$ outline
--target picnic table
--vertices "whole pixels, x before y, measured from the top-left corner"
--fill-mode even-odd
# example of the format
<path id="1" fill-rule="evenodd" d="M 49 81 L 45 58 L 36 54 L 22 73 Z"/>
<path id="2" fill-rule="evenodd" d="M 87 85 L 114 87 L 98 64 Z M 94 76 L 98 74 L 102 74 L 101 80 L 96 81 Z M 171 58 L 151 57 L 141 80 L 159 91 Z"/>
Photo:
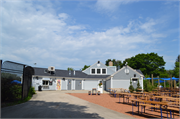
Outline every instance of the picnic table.
<path id="1" fill-rule="evenodd" d="M 167 99 L 174 100 L 180 100 L 179 98 L 170 97 L 166 96 L 153 96 L 156 98 L 160 98 L 160 101 L 162 101 L 162 99 L 166 99 L 167 101 Z"/>
<path id="2" fill-rule="evenodd" d="M 171 102 L 164 101 L 160 102 L 158 101 L 151 101 L 136 99 L 131 99 L 132 103 L 132 114 L 133 112 L 133 102 L 137 102 L 138 104 L 138 115 L 139 113 L 139 106 L 144 106 L 144 114 L 145 112 L 145 108 L 146 106 L 153 107 L 155 108 L 153 109 L 157 108 L 160 108 L 161 112 L 161 119 L 162 117 L 162 106 L 164 106 L 164 109 L 169 110 L 170 110 L 170 116 L 171 114 L 171 110 L 175 110 L 172 112 L 174 113 L 174 111 L 177 111 L 179 110 L 178 106 L 179 108 L 180 106 L 173 105 L 173 103 Z M 143 103 L 144 104 L 139 104 L 139 103 Z M 160 106 L 155 106 L 158 105 Z M 176 107 L 171 107 L 174 106 Z M 151 105 L 152 104 L 154 105 Z"/>
<path id="3" fill-rule="evenodd" d="M 180 94 L 172 94 L 173 97 L 180 97 Z"/>

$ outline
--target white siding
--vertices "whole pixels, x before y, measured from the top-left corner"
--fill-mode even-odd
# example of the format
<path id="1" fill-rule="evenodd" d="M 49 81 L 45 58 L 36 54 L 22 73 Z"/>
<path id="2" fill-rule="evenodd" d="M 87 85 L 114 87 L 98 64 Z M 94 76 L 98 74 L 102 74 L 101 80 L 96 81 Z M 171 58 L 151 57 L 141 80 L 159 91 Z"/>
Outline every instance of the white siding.
<path id="1" fill-rule="evenodd" d="M 83 86 L 84 90 L 92 90 L 92 88 L 98 88 L 98 85 L 99 81 L 97 80 L 88 80 L 86 79 L 83 83 L 84 85 Z"/>

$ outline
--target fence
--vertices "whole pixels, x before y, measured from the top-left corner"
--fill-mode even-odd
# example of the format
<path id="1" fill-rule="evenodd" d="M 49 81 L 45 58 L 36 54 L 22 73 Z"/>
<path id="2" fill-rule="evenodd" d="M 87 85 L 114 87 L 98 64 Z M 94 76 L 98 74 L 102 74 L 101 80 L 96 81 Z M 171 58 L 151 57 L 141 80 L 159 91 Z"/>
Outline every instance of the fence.
<path id="1" fill-rule="evenodd" d="M 10 77 L 6 79 L 19 80 L 20 80 L 22 84 L 22 88 L 21 97 L 23 99 L 27 97 L 28 95 L 29 90 L 31 86 L 32 78 L 33 73 L 34 75 L 34 69 L 31 67 L 25 64 L 18 63 L 16 62 L 8 61 L 4 61 L 2 64 L 1 69 L 1 77 L 3 74 L 3 77 Z M 2 62 L 2 60 L 0 61 Z"/>

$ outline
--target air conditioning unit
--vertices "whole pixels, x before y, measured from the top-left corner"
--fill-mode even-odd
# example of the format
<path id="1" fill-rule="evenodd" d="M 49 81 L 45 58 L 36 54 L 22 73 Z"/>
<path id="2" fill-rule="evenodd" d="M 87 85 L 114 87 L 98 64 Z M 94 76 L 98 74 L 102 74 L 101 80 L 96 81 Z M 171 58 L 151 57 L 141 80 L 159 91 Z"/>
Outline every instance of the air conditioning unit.
<path id="1" fill-rule="evenodd" d="M 48 71 L 55 71 L 55 67 L 54 66 L 50 66 L 49 68 L 48 66 Z"/>

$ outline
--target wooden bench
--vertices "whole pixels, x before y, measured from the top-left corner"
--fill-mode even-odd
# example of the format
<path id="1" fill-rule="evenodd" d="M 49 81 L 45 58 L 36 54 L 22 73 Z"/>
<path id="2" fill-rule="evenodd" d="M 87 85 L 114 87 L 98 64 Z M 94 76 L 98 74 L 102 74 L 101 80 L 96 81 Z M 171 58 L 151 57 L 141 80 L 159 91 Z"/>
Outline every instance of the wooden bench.
<path id="1" fill-rule="evenodd" d="M 171 107 L 167 107 L 168 110 L 170 110 L 170 117 L 172 115 L 171 112 L 172 110 L 173 112 L 173 119 L 174 117 L 174 111 L 178 111 L 178 114 L 180 110 L 178 109 L 180 108 Z"/>
<path id="2" fill-rule="evenodd" d="M 159 108 L 159 106 L 148 104 L 144 104 L 140 103 L 139 105 L 144 107 L 144 114 L 145 112 L 145 107 L 153 107 L 155 111 L 155 108 Z"/>
<path id="3" fill-rule="evenodd" d="M 179 111 L 180 109 L 175 107 L 167 107 L 168 111 L 169 110 Z"/>

